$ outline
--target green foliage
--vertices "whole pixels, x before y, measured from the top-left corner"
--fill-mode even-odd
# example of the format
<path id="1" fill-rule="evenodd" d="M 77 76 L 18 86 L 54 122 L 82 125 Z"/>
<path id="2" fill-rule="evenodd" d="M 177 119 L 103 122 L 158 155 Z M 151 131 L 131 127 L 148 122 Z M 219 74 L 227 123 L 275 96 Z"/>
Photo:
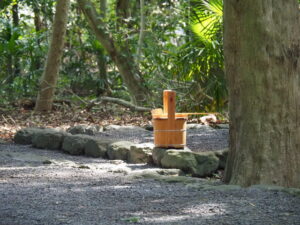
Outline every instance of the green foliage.
<path id="1" fill-rule="evenodd" d="M 3 87 L 3 96 L 8 95 L 9 99 L 13 99 L 25 96 L 36 94 L 37 83 L 42 71 L 41 67 L 38 67 L 37 63 L 40 63 L 47 50 L 47 44 L 40 41 L 46 38 L 43 33 L 35 33 L 35 31 L 29 28 L 26 22 L 21 23 L 18 27 L 14 27 L 10 19 L 5 17 L 0 20 L 1 25 L 0 28 L 0 53 L 1 57 L 0 66 L 0 81 Z M 22 66 L 21 74 L 17 74 L 17 68 L 15 67 L 16 61 Z M 21 20 L 26 15 L 21 15 Z M 36 44 L 40 42 L 42 44 Z"/>
<path id="2" fill-rule="evenodd" d="M 129 218 L 124 218 L 120 220 L 132 223 L 138 223 L 140 221 L 140 217 L 127 217 Z"/>
<path id="3" fill-rule="evenodd" d="M 193 8 L 192 9 L 192 22 L 191 27 L 194 33 L 200 38 L 202 42 L 210 47 L 210 45 L 215 45 L 216 40 L 221 37 L 222 26 L 223 22 L 223 0 L 199 0 L 197 1 L 192 1 Z"/>
<path id="4" fill-rule="evenodd" d="M 162 89 L 173 89 L 177 91 L 179 110 L 198 111 L 222 110 L 226 106 L 227 92 L 223 69 L 222 32 L 222 0 L 161 1 L 155 0 L 145 4 L 146 27 L 144 40 L 142 44 L 142 56 L 138 66 L 145 84 L 153 93 L 153 104 L 157 106 L 161 103 Z M 54 12 L 55 0 L 25 0 L 23 1 L 1 1 L 0 8 L 0 71 L 1 95 L 5 97 L 1 101 L 12 100 L 24 97 L 36 97 L 40 78 L 42 74 L 47 53 Z M 108 83 L 110 87 L 112 96 L 129 100 L 130 96 L 115 65 L 90 29 L 87 22 L 78 7 L 75 0 L 71 4 L 63 58 L 57 88 L 57 97 L 68 97 L 72 93 L 90 99 L 102 94 Z M 127 18 L 117 14 L 117 0 L 108 1 L 106 17 L 102 19 L 106 33 L 113 38 L 118 49 L 129 48 L 121 54 L 133 60 L 137 51 L 140 27 L 139 1 L 129 1 Z M 15 28 L 12 22 L 12 5 L 18 3 L 19 9 L 20 24 Z M 41 29 L 37 31 L 35 23 L 36 16 L 40 17 Z M 105 69 L 107 73 L 107 78 L 102 77 L 100 73 L 101 69 Z M 97 12 L 100 12 L 99 1 L 94 1 Z M 100 61 L 105 62 L 106 68 L 101 68 Z M 20 70 L 17 74 L 16 62 L 18 63 Z"/>
<path id="5" fill-rule="evenodd" d="M 163 89 L 173 89 L 177 91 L 179 107 L 181 110 L 198 111 L 221 111 L 226 105 L 227 91 L 223 68 L 222 23 L 222 3 L 220 0 L 214 1 L 191 1 L 191 5 L 185 3 L 169 8 L 157 8 L 151 9 L 154 15 L 160 23 L 155 23 L 153 18 L 148 19 L 153 22 L 149 28 L 152 32 L 147 33 L 145 53 L 145 59 L 141 64 L 148 82 L 152 87 L 154 86 L 160 95 Z"/>
<path id="6" fill-rule="evenodd" d="M 189 70 L 185 75 L 185 79 L 189 79 L 193 78 L 196 82 L 193 86 L 190 93 L 193 97 L 202 101 L 202 105 L 198 105 L 200 109 L 203 108 L 207 111 L 218 111 L 222 109 L 226 103 L 227 93 L 223 67 L 223 55 L 222 34 L 223 14 L 222 10 L 223 8 L 223 4 L 222 0 L 199 0 L 197 1 L 192 1 L 191 16 L 191 25 L 192 29 L 195 34 L 185 46 L 183 46 L 179 54 L 183 60 L 184 65 L 190 65 Z M 196 46 L 192 50 L 191 46 Z"/>

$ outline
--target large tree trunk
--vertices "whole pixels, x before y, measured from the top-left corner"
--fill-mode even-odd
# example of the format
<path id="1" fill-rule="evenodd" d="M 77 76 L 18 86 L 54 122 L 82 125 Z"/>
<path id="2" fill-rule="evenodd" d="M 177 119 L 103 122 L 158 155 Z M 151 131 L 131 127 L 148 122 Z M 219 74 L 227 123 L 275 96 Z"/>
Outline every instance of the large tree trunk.
<path id="1" fill-rule="evenodd" d="M 64 39 L 65 34 L 66 30 L 68 11 L 70 3 L 70 0 L 57 0 L 56 10 L 53 27 L 52 38 L 48 54 L 44 72 L 42 78 L 36 104 L 35 111 L 47 111 L 52 109 L 52 105 L 54 96 L 55 89 L 58 77 L 61 58 L 63 53 Z"/>
<path id="2" fill-rule="evenodd" d="M 225 173 L 225 182 L 247 186 L 255 184 L 262 184 L 277 185 L 289 187 L 300 187 L 300 74 L 300 31 L 299 8 L 296 0 L 279 0 L 275 1 L 267 0 L 248 0 L 242 1 L 224 0 L 224 38 L 225 70 L 228 78 L 230 103 L 229 102 L 230 118 L 230 150 Z"/>
<path id="3" fill-rule="evenodd" d="M 141 103 L 147 101 L 149 94 L 149 90 L 143 85 L 143 81 L 140 75 L 140 73 L 136 65 L 132 56 L 128 51 L 127 47 L 117 46 L 116 45 L 111 35 L 107 32 L 106 27 L 101 18 L 97 13 L 94 6 L 90 1 L 84 0 L 78 0 L 79 5 L 81 9 L 87 18 L 90 25 L 97 38 L 103 46 L 108 53 L 112 60 L 116 65 L 120 73 L 124 83 L 128 89 L 134 103 Z"/>

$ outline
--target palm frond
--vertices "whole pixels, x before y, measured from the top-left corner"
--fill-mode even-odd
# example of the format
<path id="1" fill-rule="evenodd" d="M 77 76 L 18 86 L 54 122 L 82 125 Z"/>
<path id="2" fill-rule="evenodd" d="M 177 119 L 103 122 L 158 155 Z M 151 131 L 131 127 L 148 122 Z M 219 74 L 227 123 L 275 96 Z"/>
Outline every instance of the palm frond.
<path id="1" fill-rule="evenodd" d="M 211 45 L 213 40 L 217 37 L 222 30 L 223 14 L 223 0 L 195 0 L 191 3 L 192 5 L 191 28 L 196 35 L 205 43 Z"/>

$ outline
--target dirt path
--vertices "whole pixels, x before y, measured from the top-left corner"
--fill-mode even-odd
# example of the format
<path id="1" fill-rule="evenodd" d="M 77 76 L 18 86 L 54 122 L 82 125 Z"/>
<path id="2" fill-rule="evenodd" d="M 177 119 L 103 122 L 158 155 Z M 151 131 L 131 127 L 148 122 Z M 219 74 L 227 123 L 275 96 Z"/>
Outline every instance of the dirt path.
<path id="1" fill-rule="evenodd" d="M 139 179 L 133 178 L 133 174 L 152 169 L 144 165 L 132 165 L 117 161 L 112 161 L 100 159 L 94 159 L 81 156 L 70 156 L 57 151 L 53 151 L 34 149 L 27 146 L 7 145 L 0 145 L 0 225 L 56 225 L 60 224 L 85 225 L 96 225 L 133 224 L 156 224 L 173 225 L 185 224 L 189 225 L 198 224 L 251 225 L 255 224 L 268 225 L 293 225 L 300 224 L 300 198 L 281 191 L 268 191 L 258 188 L 236 189 L 225 190 L 217 185 L 217 180 L 210 183 L 217 186 L 204 187 L 210 181 L 203 179 L 189 178 L 194 181 L 183 183 L 168 182 L 151 179 Z"/>

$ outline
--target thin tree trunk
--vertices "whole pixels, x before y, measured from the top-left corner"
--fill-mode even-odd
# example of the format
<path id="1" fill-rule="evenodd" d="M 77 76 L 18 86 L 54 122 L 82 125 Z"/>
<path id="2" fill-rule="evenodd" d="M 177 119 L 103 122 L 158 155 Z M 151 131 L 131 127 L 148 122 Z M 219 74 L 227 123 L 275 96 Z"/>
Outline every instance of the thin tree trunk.
<path id="1" fill-rule="evenodd" d="M 296 0 L 283 0 L 271 1 L 251 0 L 244 1 L 224 0 L 224 39 L 225 69 L 229 85 L 230 137 L 230 150 L 225 173 L 225 182 L 246 186 L 257 184 L 279 185 L 289 187 L 300 187 L 300 77 L 300 24 L 298 4 Z"/>
<path id="2" fill-rule="evenodd" d="M 43 26 L 40 15 L 40 10 L 38 6 L 39 5 L 34 4 L 33 6 L 34 16 L 34 21 L 35 29 L 36 33 L 40 32 L 42 30 Z M 35 69 L 33 70 L 39 70 L 41 67 L 41 61 L 39 57 L 35 57 L 32 67 Z M 37 44 L 40 48 L 40 41 L 41 40 L 37 39 Z"/>
<path id="3" fill-rule="evenodd" d="M 100 87 L 98 87 L 97 93 L 97 97 L 98 96 L 102 94 L 111 94 L 111 90 L 109 84 L 107 74 L 107 63 L 106 56 L 104 50 L 104 49 L 100 48 L 102 49 L 97 52 L 97 62 L 99 70 L 99 78 L 103 81 L 103 85 Z M 102 19 L 105 19 L 106 15 L 107 5 L 107 0 L 100 0 L 100 15 Z"/>
<path id="4" fill-rule="evenodd" d="M 141 16 L 140 25 L 140 30 L 138 44 L 136 57 L 137 61 L 137 63 L 138 65 L 141 59 L 142 50 L 144 37 L 145 31 L 145 13 L 144 4 L 144 0 L 140 0 L 140 18 Z"/>
<path id="5" fill-rule="evenodd" d="M 19 15 L 18 10 L 19 12 L 18 7 L 18 1 L 16 1 L 16 2 L 12 7 L 13 23 L 14 27 L 18 27 L 19 25 Z"/>
<path id="6" fill-rule="evenodd" d="M 117 30 L 123 23 L 124 25 L 124 19 L 128 18 L 130 15 L 130 0 L 116 0 L 116 6 L 115 11 L 116 9 L 117 23 Z"/>
<path id="7" fill-rule="evenodd" d="M 99 71 L 99 76 L 101 80 L 103 83 L 103 85 L 98 87 L 97 94 L 97 96 L 104 95 L 109 95 L 113 92 L 112 91 L 109 84 L 107 73 L 107 65 L 105 53 L 103 49 L 102 49 L 97 52 L 97 63 Z"/>
<path id="8" fill-rule="evenodd" d="M 107 5 L 107 0 L 100 0 L 100 14 L 101 18 L 105 18 L 106 17 Z"/>
<path id="9" fill-rule="evenodd" d="M 16 1 L 16 2 L 12 7 L 12 13 L 13 27 L 15 28 L 19 28 L 19 8 L 18 1 Z M 19 58 L 16 54 L 13 58 L 14 70 L 13 74 L 13 78 L 14 78 L 20 75 L 20 70 L 21 72 Z M 15 32 L 14 30 L 13 32 Z"/>
<path id="10" fill-rule="evenodd" d="M 52 37 L 51 44 L 49 49 L 46 63 L 40 86 L 40 88 L 35 109 L 35 111 L 48 111 L 52 109 L 52 105 L 54 96 L 55 89 L 58 77 L 61 58 L 63 53 L 64 39 L 66 29 L 68 13 L 70 2 L 69 0 L 57 0 L 56 10 L 53 27 Z"/>
<path id="11" fill-rule="evenodd" d="M 97 38 L 106 50 L 114 63 L 115 63 L 122 77 L 124 83 L 128 89 L 134 103 L 142 103 L 148 100 L 149 94 L 149 90 L 143 85 L 143 81 L 141 77 L 138 69 L 131 54 L 128 53 L 128 49 L 124 47 L 120 46 L 116 46 L 114 41 L 107 31 L 104 23 L 99 16 L 96 11 L 93 5 L 90 1 L 86 0 L 78 0 L 79 5 L 88 20 L 90 26 L 95 34 Z"/>
<path id="12" fill-rule="evenodd" d="M 34 13 L 34 23 L 36 32 L 37 32 L 41 31 L 42 27 L 42 23 L 40 15 L 40 11 L 38 7 L 36 6 L 35 5 L 33 9 Z"/>
<path id="13" fill-rule="evenodd" d="M 6 65 L 7 77 L 4 83 L 7 84 L 13 83 L 12 82 L 14 78 L 13 61 L 13 56 L 14 55 L 10 54 L 7 56 L 6 63 L 7 61 Z M 12 38 L 12 32 L 13 32 L 10 26 L 8 26 L 5 30 L 6 33 L 5 37 L 7 42 L 9 42 Z M 10 19 L 10 17 L 11 16 L 7 15 L 7 19 Z"/>

